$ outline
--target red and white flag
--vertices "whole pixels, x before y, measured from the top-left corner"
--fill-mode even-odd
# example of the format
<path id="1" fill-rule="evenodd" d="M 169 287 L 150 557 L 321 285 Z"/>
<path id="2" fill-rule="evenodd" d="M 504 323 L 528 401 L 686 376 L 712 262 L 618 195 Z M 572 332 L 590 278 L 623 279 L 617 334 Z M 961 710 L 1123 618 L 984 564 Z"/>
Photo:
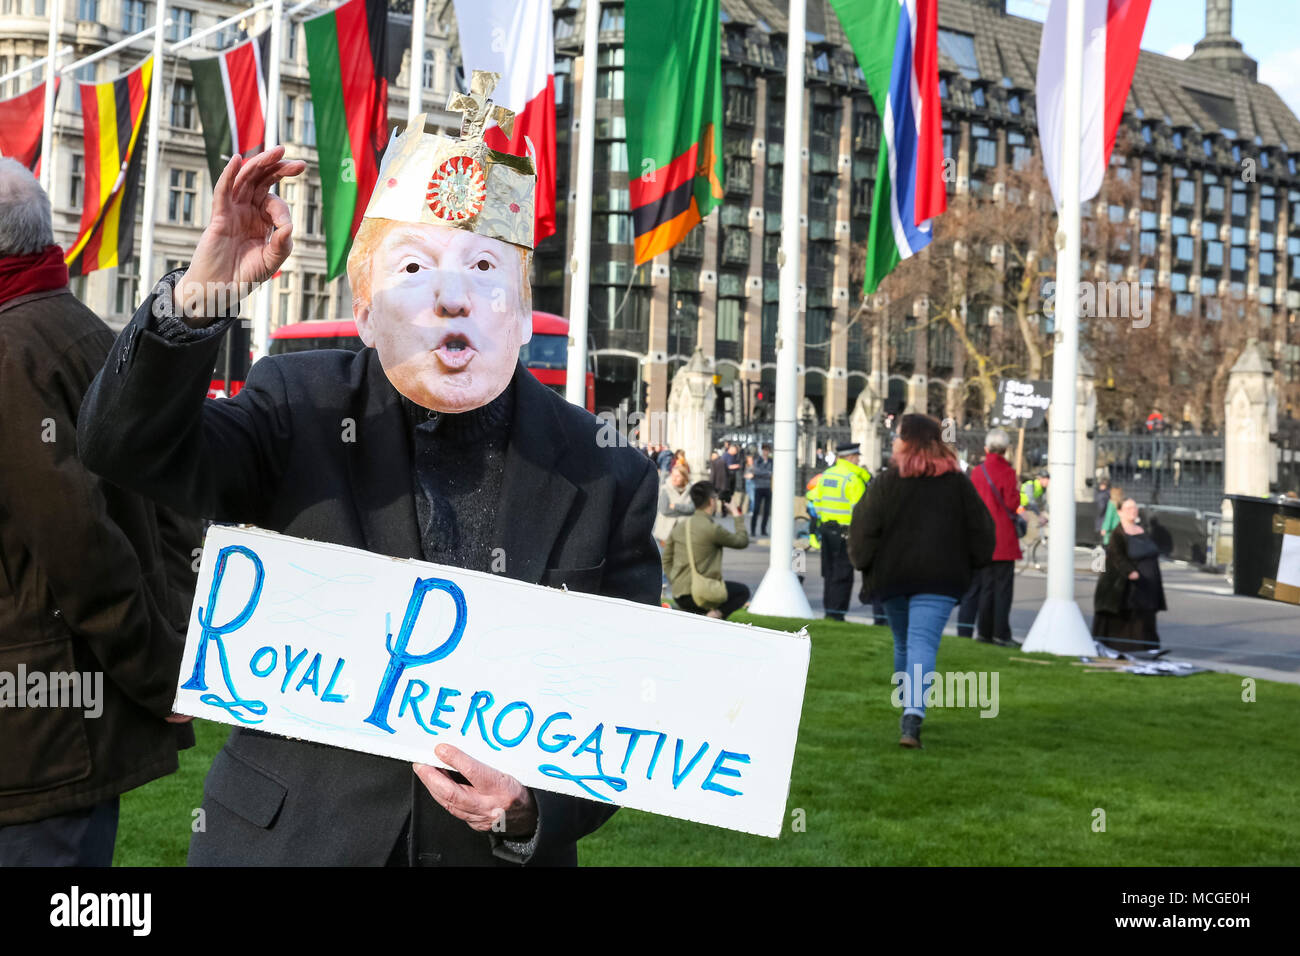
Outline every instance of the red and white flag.
<path id="1" fill-rule="evenodd" d="M 484 139 L 492 149 L 532 157 L 537 173 L 535 242 L 555 233 L 556 152 L 553 31 L 550 0 L 455 0 L 465 75 L 470 76 L 475 69 L 499 73 L 502 79 L 491 95 L 492 101 L 517 114 L 510 139 L 497 127 L 489 128 Z"/>
<path id="2" fill-rule="evenodd" d="M 1080 202 L 1086 202 L 1098 193 L 1110 158 L 1140 52 L 1140 44 L 1151 0 L 1082 0 L 1085 10 L 1081 139 Z M 1071 0 L 1053 0 L 1042 33 L 1037 73 L 1037 113 L 1040 143 L 1046 172 L 1058 207 L 1061 193 L 1067 6 Z"/>

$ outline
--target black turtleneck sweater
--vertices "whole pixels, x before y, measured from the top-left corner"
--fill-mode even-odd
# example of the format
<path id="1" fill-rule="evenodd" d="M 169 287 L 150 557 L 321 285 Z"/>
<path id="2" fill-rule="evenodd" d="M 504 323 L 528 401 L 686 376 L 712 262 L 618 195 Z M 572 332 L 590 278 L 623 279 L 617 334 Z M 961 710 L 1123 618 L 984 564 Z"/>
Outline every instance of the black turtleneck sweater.
<path id="1" fill-rule="evenodd" d="M 462 413 L 434 413 L 403 397 L 402 402 L 411 429 L 413 453 L 413 484 L 424 559 L 432 562 L 484 572 L 492 571 L 492 543 L 501 492 L 512 411 L 514 383 L 488 404 Z"/>

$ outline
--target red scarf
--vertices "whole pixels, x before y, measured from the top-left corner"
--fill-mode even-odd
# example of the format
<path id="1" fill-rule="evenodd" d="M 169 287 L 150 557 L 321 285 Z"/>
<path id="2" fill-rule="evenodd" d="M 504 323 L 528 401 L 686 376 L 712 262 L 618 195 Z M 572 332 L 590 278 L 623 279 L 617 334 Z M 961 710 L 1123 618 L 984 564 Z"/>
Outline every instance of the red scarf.
<path id="1" fill-rule="evenodd" d="M 49 245 L 42 252 L 21 256 L 0 257 L 0 304 L 21 296 L 60 288 L 68 284 L 69 276 L 62 248 L 57 245 Z"/>

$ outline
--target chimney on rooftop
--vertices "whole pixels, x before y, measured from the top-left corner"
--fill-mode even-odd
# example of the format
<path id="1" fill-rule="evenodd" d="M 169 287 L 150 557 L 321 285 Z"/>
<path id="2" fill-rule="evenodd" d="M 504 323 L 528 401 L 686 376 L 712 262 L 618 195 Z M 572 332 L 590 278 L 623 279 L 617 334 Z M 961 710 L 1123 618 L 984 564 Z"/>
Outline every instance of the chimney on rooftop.
<path id="1" fill-rule="evenodd" d="M 1190 61 L 1197 62 L 1214 69 L 1241 74 L 1252 80 L 1257 80 L 1258 63 L 1245 53 L 1240 42 L 1232 36 L 1232 0 L 1206 0 L 1206 32 L 1204 38 L 1196 44 L 1192 53 L 1186 58 Z"/>

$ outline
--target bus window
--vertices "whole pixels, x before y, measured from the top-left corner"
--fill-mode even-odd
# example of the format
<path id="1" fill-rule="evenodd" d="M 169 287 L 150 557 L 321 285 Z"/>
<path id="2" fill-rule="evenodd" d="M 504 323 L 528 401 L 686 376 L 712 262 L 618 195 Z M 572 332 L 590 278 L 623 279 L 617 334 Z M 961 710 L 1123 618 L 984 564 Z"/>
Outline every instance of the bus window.
<path id="1" fill-rule="evenodd" d="M 530 341 L 522 346 L 519 358 L 528 369 L 567 370 L 567 357 L 568 339 L 566 335 L 533 333 Z"/>

